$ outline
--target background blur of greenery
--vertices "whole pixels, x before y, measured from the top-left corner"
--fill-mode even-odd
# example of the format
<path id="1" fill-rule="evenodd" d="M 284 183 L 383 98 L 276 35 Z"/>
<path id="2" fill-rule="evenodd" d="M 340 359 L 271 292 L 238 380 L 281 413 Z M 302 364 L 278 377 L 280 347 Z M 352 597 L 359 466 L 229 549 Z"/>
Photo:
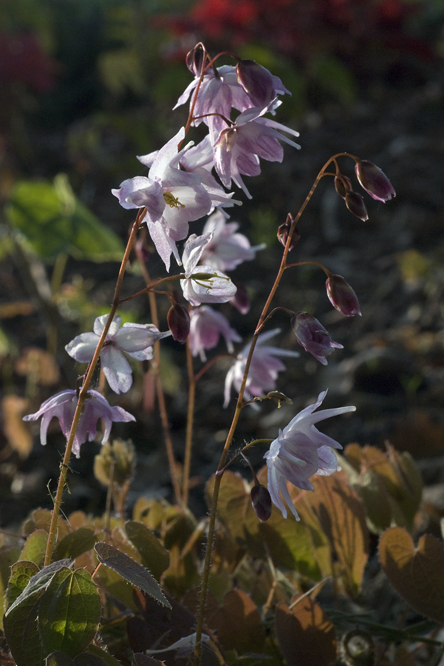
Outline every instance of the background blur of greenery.
<path id="1" fill-rule="evenodd" d="M 255 59 L 280 77 L 292 94 L 279 111 L 279 121 L 296 128 L 349 111 L 365 99 L 381 105 L 386 95 L 408 90 L 422 90 L 433 72 L 439 71 L 444 53 L 444 5 L 442 0 L 273 0 L 81 0 L 17 0 L 0 4 L 0 198 L 3 212 L 0 221 L 0 370 L 4 389 L 0 460 L 27 459 L 34 442 L 20 420 L 25 410 L 34 411 L 43 399 L 75 380 L 75 369 L 62 348 L 75 335 L 90 328 L 95 316 L 106 313 L 130 218 L 109 192 L 124 179 L 145 172 L 134 156 L 157 150 L 186 121 L 187 108 L 171 109 L 191 78 L 183 59 L 196 42 L 204 41 L 210 54 L 230 50 L 243 57 Z M 276 212 L 275 201 L 283 203 L 279 185 L 261 197 L 261 187 L 253 185 L 255 213 L 255 242 L 275 240 L 277 217 L 288 210 Z M 0 471 L 6 493 L 16 467 Z M 174 366 L 170 365 L 166 381 L 177 387 Z M 265 252 L 258 259 L 268 271 L 272 263 Z M 71 259 L 81 262 L 75 272 L 69 270 Z M 137 304 L 132 321 L 143 316 Z M 43 318 L 46 328 L 36 323 Z"/>

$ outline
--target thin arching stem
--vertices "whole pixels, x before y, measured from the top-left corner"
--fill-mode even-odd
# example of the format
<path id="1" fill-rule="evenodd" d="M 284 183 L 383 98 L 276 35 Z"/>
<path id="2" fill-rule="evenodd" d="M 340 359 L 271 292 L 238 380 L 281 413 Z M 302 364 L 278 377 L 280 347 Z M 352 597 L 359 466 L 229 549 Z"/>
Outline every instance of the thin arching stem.
<path id="1" fill-rule="evenodd" d="M 80 390 L 71 428 L 67 440 L 58 483 L 51 520 L 44 562 L 44 566 L 50 564 L 57 533 L 58 520 L 60 512 L 68 467 L 74 441 L 81 415 L 84 403 L 87 398 L 89 387 L 104 343 L 118 306 L 120 293 L 127 264 L 136 238 L 137 232 L 145 215 L 146 209 L 140 209 L 133 224 L 120 268 L 116 284 L 112 307 L 92 359 L 85 374 L 83 384 Z"/>

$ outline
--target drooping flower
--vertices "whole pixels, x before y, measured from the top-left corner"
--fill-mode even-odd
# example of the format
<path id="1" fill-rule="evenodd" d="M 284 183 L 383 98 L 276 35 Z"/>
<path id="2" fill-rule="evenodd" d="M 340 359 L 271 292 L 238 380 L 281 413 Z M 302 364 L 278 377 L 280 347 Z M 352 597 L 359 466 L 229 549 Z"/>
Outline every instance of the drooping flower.
<path id="1" fill-rule="evenodd" d="M 326 357 L 336 349 L 342 349 L 343 345 L 333 341 L 327 331 L 318 320 L 311 315 L 305 312 L 300 312 L 292 318 L 291 323 L 292 328 L 296 336 L 297 342 L 308 352 L 324 365 L 328 364 Z"/>
<path id="2" fill-rule="evenodd" d="M 345 202 L 347 207 L 351 213 L 363 221 L 367 221 L 369 219 L 367 210 L 362 196 L 354 191 L 346 192 L 345 198 Z"/>
<path id="3" fill-rule="evenodd" d="M 249 93 L 243 85 L 239 82 L 236 67 L 225 65 L 216 69 L 217 74 L 210 68 L 202 80 L 194 110 L 195 125 L 205 122 L 209 126 L 211 134 L 218 133 L 227 124 L 220 116 L 230 118 L 231 109 L 234 108 L 241 112 L 258 105 L 259 100 L 256 87 Z M 267 84 L 267 103 L 274 99 L 279 94 L 291 94 L 285 87 L 279 77 L 271 75 L 271 84 Z M 196 76 L 179 98 L 174 109 L 186 102 L 196 87 L 200 77 Z M 208 115 L 216 113 L 220 115 Z M 264 71 L 269 74 L 268 70 Z"/>
<path id="4" fill-rule="evenodd" d="M 335 274 L 330 274 L 326 281 L 326 288 L 328 297 L 333 306 L 344 315 L 347 316 L 361 315 L 361 313 L 358 299 L 353 289 L 342 276 Z"/>
<path id="5" fill-rule="evenodd" d="M 143 325 L 132 323 L 126 323 L 122 325 L 122 317 L 115 314 L 106 337 L 105 343 L 100 354 L 101 366 L 112 390 L 119 394 L 127 392 L 132 384 L 132 370 L 124 354 L 140 361 L 153 359 L 152 345 L 157 341 L 170 335 L 171 331 L 161 332 L 152 324 Z M 84 333 L 78 336 L 65 347 L 68 354 L 80 363 L 87 363 L 92 359 L 100 337 L 107 321 L 108 315 L 97 317 L 94 323 L 94 332 Z"/>
<path id="6" fill-rule="evenodd" d="M 233 270 L 240 264 L 245 261 L 249 261 L 254 259 L 257 251 L 266 247 L 264 243 L 257 246 L 251 246 L 248 238 L 244 235 L 236 232 L 240 224 L 233 222 L 227 223 L 223 213 L 217 212 L 208 218 L 203 230 L 204 234 L 212 232 L 212 241 L 207 245 L 202 256 L 203 262 L 225 272 Z"/>
<path id="7" fill-rule="evenodd" d="M 250 366 L 244 397 L 247 401 L 254 397 L 259 397 L 275 389 L 278 372 L 285 370 L 285 364 L 277 357 L 298 357 L 300 353 L 263 344 L 279 333 L 281 329 L 274 329 L 259 335 Z M 239 393 L 251 345 L 251 342 L 239 353 L 234 363 L 228 372 L 225 380 L 224 407 L 228 406 L 230 399 L 232 385 Z"/>
<path id="8" fill-rule="evenodd" d="M 180 279 L 180 284 L 183 291 L 184 298 L 193 305 L 197 306 L 203 303 L 224 303 L 229 301 L 236 293 L 236 287 L 228 276 L 208 265 L 197 265 L 206 247 L 211 242 L 212 234 L 210 233 L 198 237 L 193 233 L 186 242 L 182 258 L 185 271 L 185 279 Z"/>
<path id="9" fill-rule="evenodd" d="M 314 490 L 313 484 L 309 480 L 314 474 L 329 476 L 338 469 L 337 457 L 332 449 L 342 449 L 341 445 L 330 437 L 318 431 L 314 424 L 327 418 L 356 410 L 355 406 L 348 406 L 315 412 L 325 398 L 327 390 L 319 394 L 318 401 L 304 409 L 296 415 L 273 442 L 263 457 L 267 460 L 268 474 L 268 488 L 273 502 L 281 511 L 284 517 L 287 518 L 287 510 L 282 500 L 282 497 L 297 520 L 300 520 L 287 488 L 287 481 L 304 490 Z"/>
<path id="10" fill-rule="evenodd" d="M 191 322 L 189 339 L 191 352 L 193 356 L 199 355 L 202 361 L 206 360 L 205 350 L 214 348 L 217 344 L 221 335 L 225 338 L 227 348 L 230 353 L 234 352 L 233 342 L 241 342 L 242 338 L 239 335 L 230 325 L 225 316 L 221 313 L 208 306 L 202 306 L 193 310 L 190 314 Z"/>
<path id="11" fill-rule="evenodd" d="M 202 184 L 201 178 L 196 174 L 180 170 L 179 163 L 190 145 L 178 152 L 178 146 L 185 136 L 184 127 L 157 153 L 151 165 L 148 178 L 139 176 L 122 182 L 119 189 L 113 189 L 112 193 L 116 196 L 123 207 L 129 209 L 146 207 L 146 214 L 144 220 L 147 224 L 149 232 L 159 254 L 169 271 L 171 253 L 180 261 L 175 243 L 186 238 L 188 234 L 189 222 L 199 219 L 211 210 L 212 204 L 210 196 Z"/>
<path id="12" fill-rule="evenodd" d="M 135 421 L 135 417 L 118 406 L 112 407 L 100 393 L 94 390 L 89 390 L 83 408 L 73 443 L 72 451 L 78 459 L 80 452 L 80 447 L 85 442 L 94 440 L 97 429 L 97 420 L 102 419 L 105 427 L 102 445 L 108 441 L 111 429 L 112 422 L 124 422 Z M 23 420 L 28 421 L 35 421 L 42 417 L 40 432 L 41 444 L 46 446 L 48 425 L 54 416 L 58 419 L 63 433 L 67 439 L 69 434 L 78 400 L 77 392 L 73 390 L 64 390 L 45 401 L 36 413 L 25 416 Z"/>
<path id="13" fill-rule="evenodd" d="M 280 132 L 287 132 L 297 137 L 300 133 L 272 120 L 262 116 L 274 108 L 274 101 L 266 108 L 256 107 L 249 109 L 240 114 L 229 128 L 223 128 L 214 144 L 214 163 L 215 169 L 225 187 L 229 188 L 232 181 L 243 190 L 248 198 L 252 198 L 242 179 L 242 175 L 251 176 L 257 176 L 261 172 L 259 158 L 269 161 L 282 162 L 284 153 L 281 141 L 286 142 L 299 150 L 300 146 Z"/>
<path id="14" fill-rule="evenodd" d="M 358 179 L 361 185 L 364 189 L 373 199 L 386 202 L 397 195 L 390 181 L 381 169 L 368 160 L 359 160 L 355 165 L 355 171 Z"/>

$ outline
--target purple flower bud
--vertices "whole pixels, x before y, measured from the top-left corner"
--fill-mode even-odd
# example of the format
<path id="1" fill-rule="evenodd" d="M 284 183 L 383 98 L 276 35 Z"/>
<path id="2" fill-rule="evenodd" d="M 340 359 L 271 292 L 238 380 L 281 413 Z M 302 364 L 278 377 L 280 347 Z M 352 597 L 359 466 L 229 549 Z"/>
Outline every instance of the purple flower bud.
<path id="1" fill-rule="evenodd" d="M 273 77 L 269 71 L 257 63 L 253 60 L 240 60 L 236 67 L 236 73 L 237 79 L 249 96 L 252 101 L 254 106 L 262 107 L 269 104 L 275 96 L 275 87 Z"/>
<path id="2" fill-rule="evenodd" d="M 384 203 L 397 195 L 389 180 L 382 170 L 370 161 L 366 160 L 361 160 L 355 164 L 355 171 L 358 179 L 361 185 L 371 197 Z"/>
<path id="3" fill-rule="evenodd" d="M 277 237 L 280 243 L 285 247 L 286 245 L 291 228 L 292 227 L 293 219 L 289 213 L 286 220 L 287 221 L 278 227 Z M 292 238 L 290 244 L 289 250 L 292 250 L 300 239 L 300 233 L 297 227 L 293 231 Z"/>
<path id="4" fill-rule="evenodd" d="M 260 521 L 265 521 L 270 518 L 272 510 L 272 502 L 270 494 L 268 490 L 264 485 L 257 484 L 252 487 L 250 495 L 253 508 Z"/>
<path id="5" fill-rule="evenodd" d="M 167 319 L 168 327 L 171 332 L 173 339 L 183 344 L 186 342 L 190 331 L 190 317 L 186 307 L 176 303 L 168 310 Z"/>
<path id="6" fill-rule="evenodd" d="M 354 191 L 350 192 L 346 193 L 345 200 L 346 205 L 350 212 L 363 221 L 368 221 L 368 213 L 362 196 Z"/>
<path id="7" fill-rule="evenodd" d="M 249 311 L 251 305 L 249 296 L 245 285 L 236 281 L 233 281 L 238 290 L 235 295 L 230 301 L 236 308 L 241 314 L 247 314 Z"/>
<path id="8" fill-rule="evenodd" d="M 202 42 L 200 42 L 186 55 L 186 64 L 188 68 L 195 77 L 199 77 L 201 75 L 203 66 L 205 65 L 205 61 L 207 57 L 207 52 Z"/>
<path id="9" fill-rule="evenodd" d="M 326 356 L 333 352 L 334 348 L 343 349 L 342 345 L 333 341 L 327 331 L 317 319 L 305 312 L 299 312 L 291 321 L 291 325 L 299 344 L 308 352 L 324 365 L 327 365 L 327 361 Z"/>
<path id="10" fill-rule="evenodd" d="M 335 189 L 340 196 L 345 199 L 347 193 L 352 191 L 352 185 L 350 180 L 348 177 L 341 174 L 341 177 L 336 176 L 334 180 Z"/>
<path id="11" fill-rule="evenodd" d="M 330 274 L 326 282 L 327 295 L 334 308 L 335 308 L 344 315 L 350 317 L 356 314 L 361 315 L 358 299 L 354 291 L 344 278 L 339 275 L 334 274 Z"/>

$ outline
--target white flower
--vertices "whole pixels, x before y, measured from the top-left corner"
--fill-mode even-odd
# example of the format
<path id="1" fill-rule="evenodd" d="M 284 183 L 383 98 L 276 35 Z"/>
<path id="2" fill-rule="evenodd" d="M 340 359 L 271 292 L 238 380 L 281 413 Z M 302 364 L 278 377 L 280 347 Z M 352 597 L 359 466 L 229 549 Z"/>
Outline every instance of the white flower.
<path id="1" fill-rule="evenodd" d="M 223 214 L 219 212 L 215 212 L 207 221 L 203 230 L 203 234 L 212 232 L 213 236 L 211 241 L 205 249 L 202 259 L 205 263 L 211 265 L 220 270 L 225 271 L 233 270 L 240 264 L 245 261 L 249 261 L 254 259 L 257 251 L 266 247 L 265 244 L 255 246 L 251 246 L 248 239 L 244 234 L 236 233 L 239 226 L 238 222 L 233 222 L 227 223 Z"/>
<path id="2" fill-rule="evenodd" d="M 228 302 L 235 294 L 237 289 L 228 276 L 208 265 L 197 265 L 205 248 L 211 240 L 213 234 L 207 234 L 198 237 L 193 233 L 186 242 L 182 258 L 183 264 L 185 271 L 185 279 L 180 280 L 181 287 L 183 291 L 184 298 L 193 305 L 197 306 L 203 303 L 221 303 Z"/>
<path id="3" fill-rule="evenodd" d="M 115 315 L 107 334 L 105 343 L 100 354 L 101 366 L 112 390 L 118 393 L 126 393 L 132 385 L 132 370 L 123 353 L 138 361 L 149 360 L 153 358 L 153 350 L 151 345 L 156 341 L 171 335 L 170 331 L 160 333 L 157 328 L 151 324 L 142 325 L 133 323 L 126 323 L 122 325 L 122 319 L 120 315 Z M 83 363 L 87 363 L 92 359 L 100 337 L 109 316 L 104 315 L 95 319 L 94 332 L 84 333 L 78 336 L 65 347 L 67 353 L 77 361 Z"/>
<path id="4" fill-rule="evenodd" d="M 309 478 L 315 474 L 329 476 L 338 469 L 337 457 L 332 449 L 342 449 L 341 445 L 330 437 L 318 431 L 314 424 L 327 418 L 356 410 L 355 406 L 348 406 L 324 410 L 314 413 L 326 396 L 327 390 L 319 394 L 317 402 L 308 406 L 296 415 L 272 443 L 269 450 L 263 457 L 267 459 L 268 475 L 268 488 L 273 502 L 281 511 L 284 517 L 287 518 L 287 511 L 282 499 L 283 498 L 298 521 L 299 517 L 287 489 L 287 481 L 304 490 L 315 490 Z"/>
<path id="5" fill-rule="evenodd" d="M 189 222 L 200 218 L 212 209 L 212 202 L 210 196 L 202 184 L 201 179 L 197 174 L 184 172 L 179 165 L 180 161 L 192 144 L 189 144 L 179 152 L 177 147 L 186 135 L 183 127 L 158 153 L 153 160 L 148 160 L 151 165 L 148 178 L 139 176 L 122 182 L 119 189 L 113 189 L 112 193 L 118 198 L 121 205 L 128 209 L 145 207 L 147 211 L 144 220 L 147 224 L 149 232 L 159 254 L 169 271 L 171 252 L 180 264 L 175 242 L 185 239 L 188 234 Z"/>
<path id="6" fill-rule="evenodd" d="M 263 344 L 280 332 L 280 329 L 274 329 L 259 335 L 251 361 L 244 398 L 249 401 L 252 396 L 259 397 L 275 389 L 278 372 L 285 370 L 285 364 L 276 357 L 298 357 L 300 353 Z M 224 407 L 229 405 L 232 384 L 238 393 L 241 386 L 247 360 L 251 346 L 250 342 L 240 353 L 227 374 L 225 382 Z"/>

